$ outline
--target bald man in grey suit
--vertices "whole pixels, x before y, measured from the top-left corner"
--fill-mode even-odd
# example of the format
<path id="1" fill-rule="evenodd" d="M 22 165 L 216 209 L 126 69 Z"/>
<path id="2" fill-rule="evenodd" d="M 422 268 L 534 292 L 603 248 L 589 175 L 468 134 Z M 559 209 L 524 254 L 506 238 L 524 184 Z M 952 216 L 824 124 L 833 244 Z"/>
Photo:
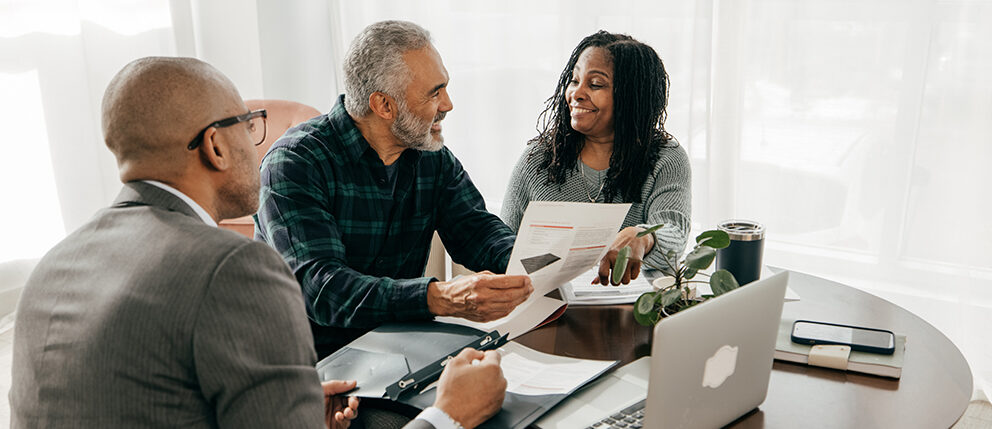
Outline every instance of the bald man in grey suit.
<path id="1" fill-rule="evenodd" d="M 124 188 L 114 203 L 52 249 L 39 263 L 24 290 L 16 315 L 11 398 L 11 427 L 186 427 L 285 427 L 290 428 L 347 427 L 358 411 L 357 399 L 338 396 L 355 387 L 355 382 L 336 381 L 320 384 L 314 367 L 315 355 L 298 284 L 279 255 L 265 245 L 215 227 L 217 220 L 242 216 L 257 210 L 258 175 L 253 146 L 264 138 L 264 112 L 248 112 L 232 82 L 208 64 L 189 58 L 144 58 L 127 65 L 109 84 L 103 103 L 103 122 L 106 145 L 116 155 Z M 475 426 L 499 410 L 506 389 L 497 354 L 465 350 L 447 366 L 439 384 L 438 401 L 407 426 L 413 428 Z"/>

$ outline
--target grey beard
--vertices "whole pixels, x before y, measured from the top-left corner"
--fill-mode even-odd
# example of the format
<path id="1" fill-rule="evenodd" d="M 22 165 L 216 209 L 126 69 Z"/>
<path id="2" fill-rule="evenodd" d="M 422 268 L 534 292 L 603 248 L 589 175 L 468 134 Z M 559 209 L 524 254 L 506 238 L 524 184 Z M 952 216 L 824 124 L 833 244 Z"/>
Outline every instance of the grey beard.
<path id="1" fill-rule="evenodd" d="M 397 118 L 390 127 L 392 134 L 406 147 L 412 149 L 426 151 L 439 151 L 443 146 L 443 136 L 439 135 L 436 141 L 432 138 L 431 130 L 432 122 L 424 122 L 412 115 L 403 103 L 400 103 Z M 435 120 L 443 119 L 446 114 L 442 113 Z"/>

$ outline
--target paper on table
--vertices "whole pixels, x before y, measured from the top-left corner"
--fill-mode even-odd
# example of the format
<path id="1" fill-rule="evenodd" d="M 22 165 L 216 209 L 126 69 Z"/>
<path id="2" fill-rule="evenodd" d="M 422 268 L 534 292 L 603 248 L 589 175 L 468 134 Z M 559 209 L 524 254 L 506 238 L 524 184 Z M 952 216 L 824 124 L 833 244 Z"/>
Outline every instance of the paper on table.
<path id="1" fill-rule="evenodd" d="M 591 284 L 592 279 L 598 276 L 598 265 L 594 265 L 592 269 L 580 275 L 567 284 L 560 287 L 562 295 L 566 302 L 573 305 L 597 305 L 633 303 L 643 293 L 653 291 L 653 287 L 644 272 L 627 285 L 613 286 L 604 286 L 600 284 Z"/>
<path id="2" fill-rule="evenodd" d="M 616 361 L 602 361 L 570 358 L 542 353 L 533 350 L 513 342 L 505 345 L 501 348 L 501 368 L 507 381 L 507 391 L 519 394 L 528 395 L 568 394 L 603 372 L 613 365 Z"/>
<path id="3" fill-rule="evenodd" d="M 498 350 L 501 356 L 500 366 L 507 383 L 507 391 L 522 395 L 537 395 L 568 394 L 597 377 L 616 364 L 618 361 L 607 361 L 580 359 L 542 353 L 514 342 L 509 342 Z M 436 382 L 428 386 L 422 391 L 427 391 L 436 387 Z"/>

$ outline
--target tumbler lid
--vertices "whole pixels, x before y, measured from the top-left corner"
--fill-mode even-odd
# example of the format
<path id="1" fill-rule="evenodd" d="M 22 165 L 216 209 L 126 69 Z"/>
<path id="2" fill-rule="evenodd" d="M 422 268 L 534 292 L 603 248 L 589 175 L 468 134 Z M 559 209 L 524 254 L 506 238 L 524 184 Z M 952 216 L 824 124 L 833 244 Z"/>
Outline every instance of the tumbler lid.
<path id="1" fill-rule="evenodd" d="M 763 225 L 755 221 L 734 219 L 722 222 L 718 225 L 718 229 L 727 232 L 731 240 L 742 241 L 755 241 L 763 239 L 765 231 Z"/>

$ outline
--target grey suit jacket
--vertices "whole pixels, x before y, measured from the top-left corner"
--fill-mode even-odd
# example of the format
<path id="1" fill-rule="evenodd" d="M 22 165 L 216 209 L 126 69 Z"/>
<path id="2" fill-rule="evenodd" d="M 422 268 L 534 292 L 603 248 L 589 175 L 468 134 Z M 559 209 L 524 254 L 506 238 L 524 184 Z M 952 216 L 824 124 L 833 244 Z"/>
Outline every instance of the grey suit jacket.
<path id="1" fill-rule="evenodd" d="M 300 289 L 280 256 L 265 245 L 203 223 L 189 206 L 168 192 L 144 183 L 128 183 L 113 206 L 98 213 L 95 218 L 62 241 L 41 260 L 24 289 L 16 318 L 11 392 L 11 424 L 12 428 L 115 427 L 210 428 L 214 427 L 323 428 L 323 399 L 314 365 L 316 359 Z"/>

